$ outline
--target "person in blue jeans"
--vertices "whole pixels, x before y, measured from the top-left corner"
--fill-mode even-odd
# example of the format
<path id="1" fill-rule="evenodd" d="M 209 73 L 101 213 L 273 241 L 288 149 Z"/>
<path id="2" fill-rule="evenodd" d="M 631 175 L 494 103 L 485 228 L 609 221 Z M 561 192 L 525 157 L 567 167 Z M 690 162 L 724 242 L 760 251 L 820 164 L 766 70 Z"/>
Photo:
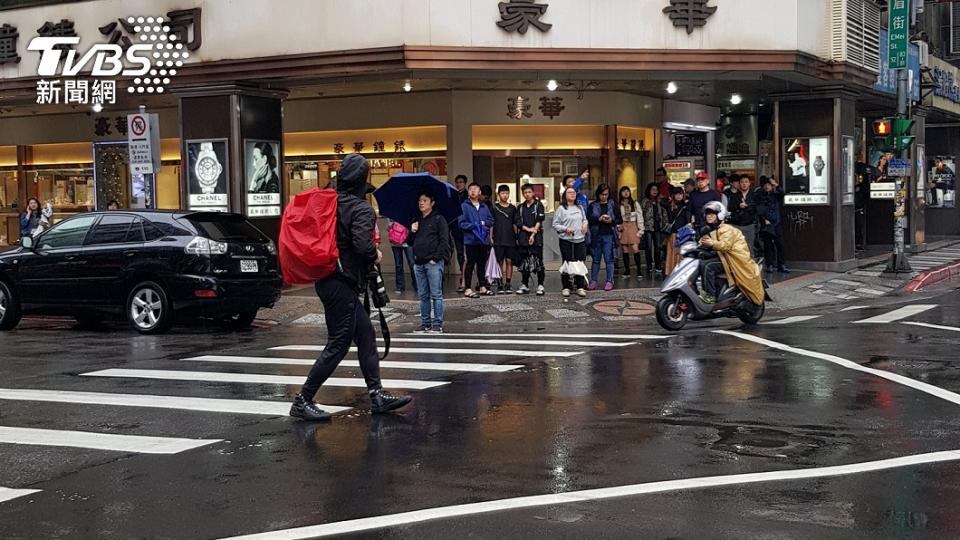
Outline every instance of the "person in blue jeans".
<path id="1" fill-rule="evenodd" d="M 448 238 L 450 233 L 448 225 L 444 217 L 434 210 L 435 201 L 432 194 L 424 194 L 419 197 L 419 206 L 422 216 L 419 221 L 413 223 L 411 227 L 413 249 L 421 315 L 421 332 L 431 332 L 442 333 L 444 317 L 443 280 L 445 264 L 450 258 Z"/>
<path id="2" fill-rule="evenodd" d="M 592 248 L 592 260 L 591 281 L 588 287 L 589 290 L 596 290 L 598 286 L 598 280 L 602 257 L 606 264 L 606 283 L 603 290 L 610 291 L 614 286 L 614 275 L 615 247 L 619 245 L 618 228 L 623 222 L 618 205 L 611 199 L 609 186 L 602 184 L 596 190 L 595 199 L 588 208 L 587 217 L 590 228 L 590 240 Z"/>
<path id="3" fill-rule="evenodd" d="M 412 246 L 409 241 L 409 230 L 399 223 L 391 220 L 389 227 L 388 239 L 390 243 L 394 257 L 395 267 L 395 274 L 396 294 L 401 295 L 405 290 L 404 259 L 406 259 L 411 274 L 412 286 L 415 291 L 417 290 L 417 280 L 414 269 L 415 265 L 413 255 Z"/>

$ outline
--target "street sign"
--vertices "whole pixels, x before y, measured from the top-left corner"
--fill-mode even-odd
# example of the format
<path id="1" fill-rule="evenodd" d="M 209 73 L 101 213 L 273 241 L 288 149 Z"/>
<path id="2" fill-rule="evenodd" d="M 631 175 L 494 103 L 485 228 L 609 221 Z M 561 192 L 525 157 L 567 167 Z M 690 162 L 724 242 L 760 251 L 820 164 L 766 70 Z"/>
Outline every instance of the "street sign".
<path id="1" fill-rule="evenodd" d="M 910 27 L 910 0 L 891 0 L 889 14 L 889 55 L 888 68 L 893 69 L 906 69 L 908 65 L 908 53 L 910 45 L 909 39 Z"/>
<path id="2" fill-rule="evenodd" d="M 160 171 L 160 162 L 159 122 L 157 114 L 136 113 L 127 116 L 128 149 L 131 173 L 135 175 L 154 174 Z"/>
<path id="3" fill-rule="evenodd" d="M 910 176 L 911 170 L 910 161 L 902 158 L 894 158 L 889 161 L 886 172 L 888 176 Z"/>

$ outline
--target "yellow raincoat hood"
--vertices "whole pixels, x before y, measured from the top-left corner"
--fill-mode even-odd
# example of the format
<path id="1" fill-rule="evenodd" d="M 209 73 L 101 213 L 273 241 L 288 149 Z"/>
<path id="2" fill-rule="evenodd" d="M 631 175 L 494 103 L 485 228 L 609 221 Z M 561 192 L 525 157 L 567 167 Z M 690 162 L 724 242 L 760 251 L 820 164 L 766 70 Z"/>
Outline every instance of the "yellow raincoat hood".
<path id="1" fill-rule="evenodd" d="M 752 258 L 749 247 L 742 232 L 736 228 L 725 223 L 709 235 L 714 242 L 713 249 L 719 256 L 727 276 L 745 295 L 754 304 L 759 305 L 763 303 L 765 295 L 760 268 Z"/>

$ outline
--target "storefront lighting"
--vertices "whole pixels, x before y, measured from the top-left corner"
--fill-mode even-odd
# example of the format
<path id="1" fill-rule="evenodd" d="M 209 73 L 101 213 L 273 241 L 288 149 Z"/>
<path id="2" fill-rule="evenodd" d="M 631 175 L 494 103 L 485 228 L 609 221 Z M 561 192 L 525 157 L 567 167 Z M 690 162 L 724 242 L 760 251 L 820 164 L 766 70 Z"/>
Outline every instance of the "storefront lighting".
<path id="1" fill-rule="evenodd" d="M 103 109 L 103 105 L 100 103 L 95 103 L 92 107 L 93 112 L 98 113 L 100 113 Z"/>
<path id="2" fill-rule="evenodd" d="M 548 81 L 547 86 L 548 91 L 552 92 L 557 90 L 559 86 L 558 82 L 552 79 Z"/>
<path id="3" fill-rule="evenodd" d="M 665 122 L 663 126 L 668 129 L 673 129 L 683 131 L 716 131 L 716 126 L 697 125 L 693 124 L 673 122 Z"/>
<path id="4" fill-rule="evenodd" d="M 408 93 L 412 91 L 413 87 L 409 81 L 406 81 L 403 86 L 402 89 L 403 87 L 404 92 Z"/>
<path id="5" fill-rule="evenodd" d="M 736 93 L 731 96 L 730 100 L 731 104 L 735 105 L 739 105 L 742 101 L 742 97 L 738 94 L 737 95 Z"/>
<path id="6" fill-rule="evenodd" d="M 666 92 L 669 94 L 674 94 L 678 91 L 678 87 L 675 82 L 670 81 L 667 85 L 666 88 Z"/>

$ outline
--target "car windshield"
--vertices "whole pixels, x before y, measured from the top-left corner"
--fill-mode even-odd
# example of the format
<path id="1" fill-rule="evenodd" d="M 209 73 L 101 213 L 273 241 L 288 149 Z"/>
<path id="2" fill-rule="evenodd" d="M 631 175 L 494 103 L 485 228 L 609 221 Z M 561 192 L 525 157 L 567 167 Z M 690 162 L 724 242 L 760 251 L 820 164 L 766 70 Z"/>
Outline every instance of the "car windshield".
<path id="1" fill-rule="evenodd" d="M 191 223 L 203 237 L 216 241 L 225 242 L 267 242 L 265 235 L 241 216 L 218 214 L 192 214 L 183 218 Z"/>

